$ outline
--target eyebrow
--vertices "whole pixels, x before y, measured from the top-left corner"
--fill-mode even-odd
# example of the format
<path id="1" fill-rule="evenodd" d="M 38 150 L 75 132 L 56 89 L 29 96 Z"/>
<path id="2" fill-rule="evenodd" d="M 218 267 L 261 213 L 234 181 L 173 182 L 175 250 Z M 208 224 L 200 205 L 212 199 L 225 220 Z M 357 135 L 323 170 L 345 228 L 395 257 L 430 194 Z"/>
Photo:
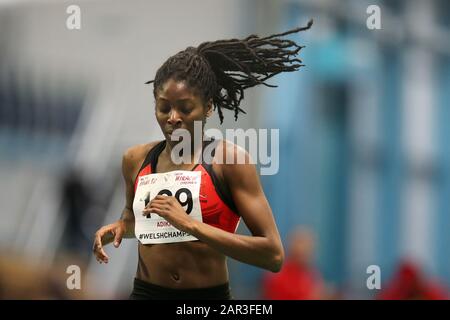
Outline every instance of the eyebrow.
<path id="1" fill-rule="evenodd" d="M 190 98 L 184 98 L 182 99 L 178 99 L 175 101 L 180 102 L 190 102 L 194 99 Z M 157 99 L 166 100 L 164 101 L 169 101 L 169 99 L 162 97 L 157 97 Z"/>

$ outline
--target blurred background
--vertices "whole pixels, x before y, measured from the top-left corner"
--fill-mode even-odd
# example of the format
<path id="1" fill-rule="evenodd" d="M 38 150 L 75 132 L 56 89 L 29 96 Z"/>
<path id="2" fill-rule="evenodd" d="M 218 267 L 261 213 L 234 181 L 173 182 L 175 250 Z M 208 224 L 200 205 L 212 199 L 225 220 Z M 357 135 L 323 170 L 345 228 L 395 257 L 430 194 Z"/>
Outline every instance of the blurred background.
<path id="1" fill-rule="evenodd" d="M 314 21 L 313 29 L 290 37 L 307 47 L 300 52 L 306 66 L 298 72 L 281 75 L 271 80 L 278 88 L 257 87 L 246 92 L 243 109 L 249 111 L 235 122 L 232 113 L 226 113 L 224 125 L 220 127 L 217 114 L 207 125 L 212 128 L 276 128 L 280 130 L 280 169 L 276 175 L 261 177 L 288 254 L 286 269 L 277 275 L 228 259 L 233 296 L 238 299 L 280 298 L 309 299 L 448 298 L 450 277 L 450 2 L 443 0 L 376 1 L 346 0 L 284 0 L 108 1 L 104 0 L 64 1 L 0 1 L 0 299 L 117 299 L 129 297 L 137 264 L 137 239 L 123 241 L 120 249 L 106 247 L 111 259 L 107 265 L 99 265 L 91 253 L 93 235 L 98 228 L 119 218 L 124 205 L 124 186 L 120 168 L 123 151 L 131 146 L 163 138 L 155 119 L 152 87 L 145 84 L 168 57 L 189 46 L 195 46 L 204 41 L 278 33 Z M 67 6 L 77 4 L 81 10 L 81 30 L 69 30 L 66 26 Z M 381 10 L 381 30 L 369 30 L 366 25 L 368 5 L 377 4 Z M 68 265 L 80 265 L 82 278 L 81 290 L 67 290 Z M 369 290 L 367 267 L 377 265 L 381 272 L 381 289 Z M 237 233 L 249 233 L 242 222 Z"/>

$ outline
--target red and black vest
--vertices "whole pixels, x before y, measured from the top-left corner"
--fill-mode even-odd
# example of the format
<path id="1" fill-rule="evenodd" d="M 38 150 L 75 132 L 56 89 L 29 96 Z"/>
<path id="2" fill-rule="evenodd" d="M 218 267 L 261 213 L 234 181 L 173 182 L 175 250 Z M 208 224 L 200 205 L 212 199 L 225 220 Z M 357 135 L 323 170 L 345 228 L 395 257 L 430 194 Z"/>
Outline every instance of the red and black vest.
<path id="1" fill-rule="evenodd" d="M 226 231 L 233 233 L 236 231 L 240 218 L 233 200 L 230 194 L 220 184 L 217 176 L 213 170 L 212 165 L 203 162 L 194 166 L 193 171 L 201 171 L 200 198 L 200 203 L 203 222 Z M 149 151 L 135 179 L 134 191 L 136 191 L 139 177 L 155 173 L 155 170 L 159 156 L 166 146 L 166 140 L 159 143 Z M 211 141 L 205 141 L 204 148 L 207 143 L 211 143 Z M 212 155 L 214 158 L 214 150 Z"/>

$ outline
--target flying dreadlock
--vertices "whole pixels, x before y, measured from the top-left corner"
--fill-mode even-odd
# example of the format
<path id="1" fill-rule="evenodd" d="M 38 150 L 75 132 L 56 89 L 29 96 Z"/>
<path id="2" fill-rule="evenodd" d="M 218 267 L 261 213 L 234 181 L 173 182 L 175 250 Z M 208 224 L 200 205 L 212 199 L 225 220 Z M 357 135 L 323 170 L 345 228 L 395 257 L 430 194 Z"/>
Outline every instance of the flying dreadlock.
<path id="1" fill-rule="evenodd" d="M 255 35 L 251 35 L 242 40 L 237 39 L 223 40 L 202 43 L 197 48 L 191 47 L 172 56 L 158 69 L 155 79 L 145 83 L 154 83 L 154 96 L 161 86 L 169 79 L 184 80 L 193 88 L 198 89 L 206 103 L 212 99 L 214 109 L 218 109 L 220 122 L 223 122 L 222 108 L 234 110 L 235 120 L 237 119 L 239 112 L 246 113 L 239 106 L 244 97 L 244 90 L 260 84 L 270 87 L 277 86 L 266 84 L 266 80 L 282 72 L 289 72 L 296 71 L 303 66 L 302 61 L 295 57 L 304 46 L 299 46 L 293 41 L 281 37 L 309 29 L 314 21 L 310 20 L 306 26 L 290 30 L 280 34 L 276 34 L 262 38 Z"/>

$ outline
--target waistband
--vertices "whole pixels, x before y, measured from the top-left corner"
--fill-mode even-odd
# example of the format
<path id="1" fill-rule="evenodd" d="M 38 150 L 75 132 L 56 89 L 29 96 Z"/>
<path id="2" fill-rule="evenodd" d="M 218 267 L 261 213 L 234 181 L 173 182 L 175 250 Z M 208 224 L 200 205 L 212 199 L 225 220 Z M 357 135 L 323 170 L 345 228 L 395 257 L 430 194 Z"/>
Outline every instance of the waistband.
<path id="1" fill-rule="evenodd" d="M 178 289 L 165 287 L 154 284 L 135 278 L 134 283 L 133 290 L 130 296 L 130 299 L 135 300 L 208 300 L 228 300 L 232 299 L 228 282 L 220 285 L 202 288 Z"/>

